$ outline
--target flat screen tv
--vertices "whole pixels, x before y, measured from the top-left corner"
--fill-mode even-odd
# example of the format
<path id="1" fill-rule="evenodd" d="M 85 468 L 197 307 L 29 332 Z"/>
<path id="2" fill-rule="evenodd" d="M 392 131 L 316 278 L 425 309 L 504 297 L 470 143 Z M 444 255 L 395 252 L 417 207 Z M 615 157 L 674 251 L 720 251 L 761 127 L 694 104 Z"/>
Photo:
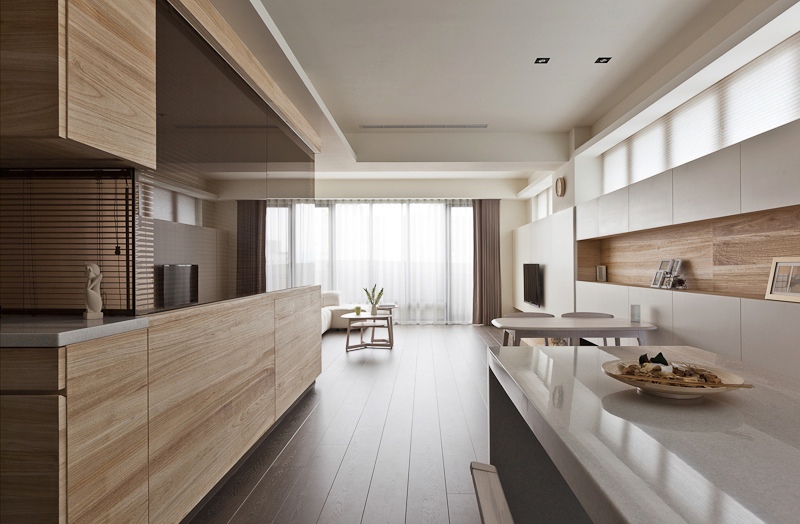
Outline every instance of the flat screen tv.
<path id="1" fill-rule="evenodd" d="M 166 264 L 156 268 L 156 307 L 163 308 L 171 308 L 198 303 L 198 266 L 189 264 Z"/>
<path id="2" fill-rule="evenodd" d="M 540 264 L 523 264 L 524 293 L 524 301 L 538 307 L 543 307 L 543 272 Z"/>

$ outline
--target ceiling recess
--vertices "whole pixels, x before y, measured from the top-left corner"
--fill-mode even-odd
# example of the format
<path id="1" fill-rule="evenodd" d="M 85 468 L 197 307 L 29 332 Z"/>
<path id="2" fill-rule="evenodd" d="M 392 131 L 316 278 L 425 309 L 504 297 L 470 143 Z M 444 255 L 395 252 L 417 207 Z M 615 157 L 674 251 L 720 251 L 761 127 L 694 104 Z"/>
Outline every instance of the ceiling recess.
<path id="1" fill-rule="evenodd" d="M 488 128 L 488 124 L 368 124 L 370 125 L 364 124 L 358 126 L 362 129 L 484 129 Z"/>

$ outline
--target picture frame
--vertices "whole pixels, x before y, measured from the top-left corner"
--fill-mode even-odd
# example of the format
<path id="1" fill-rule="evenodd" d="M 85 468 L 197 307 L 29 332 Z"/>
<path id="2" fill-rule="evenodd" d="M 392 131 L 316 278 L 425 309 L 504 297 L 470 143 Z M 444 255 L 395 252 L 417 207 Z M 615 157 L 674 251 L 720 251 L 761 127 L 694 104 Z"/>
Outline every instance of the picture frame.
<path id="1" fill-rule="evenodd" d="M 775 257 L 772 259 L 765 299 L 794 302 L 800 302 L 800 256 L 791 256 L 789 257 Z"/>
<path id="2" fill-rule="evenodd" d="M 658 271 L 664 272 L 667 273 L 671 272 L 672 270 L 673 259 L 663 259 L 659 264 Z"/>
<path id="3" fill-rule="evenodd" d="M 656 272 L 650 285 L 650 287 L 655 288 L 660 288 L 665 278 L 665 271 L 661 270 L 656 271 Z"/>
<path id="4" fill-rule="evenodd" d="M 682 259 L 673 259 L 672 262 L 671 272 L 673 275 L 677 275 L 681 266 L 682 262 Z"/>

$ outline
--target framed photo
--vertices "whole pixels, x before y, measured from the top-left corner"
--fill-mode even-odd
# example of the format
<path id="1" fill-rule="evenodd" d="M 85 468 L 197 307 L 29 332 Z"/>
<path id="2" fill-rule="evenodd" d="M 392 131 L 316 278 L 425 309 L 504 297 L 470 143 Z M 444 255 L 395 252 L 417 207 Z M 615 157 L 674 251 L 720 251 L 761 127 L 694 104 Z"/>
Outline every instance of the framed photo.
<path id="1" fill-rule="evenodd" d="M 665 278 L 665 271 L 661 270 L 660 270 L 655 273 L 655 274 L 651 283 L 650 287 L 657 288 L 661 286 Z"/>
<path id="2" fill-rule="evenodd" d="M 667 273 L 672 271 L 672 266 L 673 260 L 671 259 L 665 259 L 660 262 L 658 269 L 658 271 L 664 272 L 668 272 Z"/>
<path id="3" fill-rule="evenodd" d="M 800 302 L 800 256 L 794 257 L 776 257 L 772 259 L 770 274 L 765 299 L 784 301 Z"/>
<path id="4" fill-rule="evenodd" d="M 596 280 L 599 282 L 606 282 L 607 280 L 607 266 L 603 265 L 600 265 L 596 266 Z"/>
<path id="5" fill-rule="evenodd" d="M 672 262 L 671 272 L 673 275 L 677 275 L 681 266 L 682 260 L 680 259 L 673 259 Z"/>

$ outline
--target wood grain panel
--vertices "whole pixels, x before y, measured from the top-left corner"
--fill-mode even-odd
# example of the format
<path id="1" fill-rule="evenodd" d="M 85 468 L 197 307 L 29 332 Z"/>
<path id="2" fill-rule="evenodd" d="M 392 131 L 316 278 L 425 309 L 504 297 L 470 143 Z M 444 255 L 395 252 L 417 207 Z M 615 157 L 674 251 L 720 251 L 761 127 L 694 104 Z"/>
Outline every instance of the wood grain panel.
<path id="1" fill-rule="evenodd" d="M 224 19 L 208 0 L 169 0 L 170 4 L 188 21 L 231 66 L 270 106 L 314 153 L 321 152 L 321 140 L 318 134 L 267 72 Z"/>
<path id="2" fill-rule="evenodd" d="M 66 407 L 65 398 L 59 395 L 1 395 L 0 400 L 0 522 L 47 523 L 66 523 Z"/>
<path id="3" fill-rule="evenodd" d="M 150 419 L 150 522 L 178 522 L 195 506 L 275 421 L 274 302 L 266 294 L 245 298 L 153 315 L 150 319 L 149 335 Z"/>
<path id="4" fill-rule="evenodd" d="M 2 24 L 0 37 L 0 137 L 66 137 L 66 65 L 65 0 L 28 0 L 24 2 L 12 0 L 1 0 L 0 5 L 0 17 Z"/>
<path id="5" fill-rule="evenodd" d="M 148 488 L 147 363 L 147 330 L 140 330 L 67 346 L 67 435 L 68 449 L 67 472 L 68 511 L 70 522 L 147 522 Z"/>
<path id="6" fill-rule="evenodd" d="M 686 278 L 690 290 L 722 295 L 758 299 L 763 298 L 769 275 L 772 257 L 800 255 L 800 205 L 732 216 L 619 235 L 602 239 L 578 241 L 578 280 L 593 281 L 594 264 L 608 265 L 608 279 L 610 283 L 648 287 L 661 259 L 682 258 L 681 274 Z"/>
<path id="7" fill-rule="evenodd" d="M 305 390 L 314 382 L 321 372 L 321 332 L 320 321 L 321 295 L 319 285 L 309 291 L 293 296 L 275 300 L 275 356 L 276 378 L 276 416 L 280 417 Z"/>
<path id="8" fill-rule="evenodd" d="M 0 348 L 0 391 L 22 391 L 26 390 L 45 391 L 56 391 L 65 388 L 65 347 L 58 348 Z"/>
<path id="9" fill-rule="evenodd" d="M 130 0 L 122 3 L 109 0 L 70 0 L 67 22 L 68 48 L 67 121 L 67 137 L 149 168 L 156 168 L 156 95 L 155 0 Z"/>

